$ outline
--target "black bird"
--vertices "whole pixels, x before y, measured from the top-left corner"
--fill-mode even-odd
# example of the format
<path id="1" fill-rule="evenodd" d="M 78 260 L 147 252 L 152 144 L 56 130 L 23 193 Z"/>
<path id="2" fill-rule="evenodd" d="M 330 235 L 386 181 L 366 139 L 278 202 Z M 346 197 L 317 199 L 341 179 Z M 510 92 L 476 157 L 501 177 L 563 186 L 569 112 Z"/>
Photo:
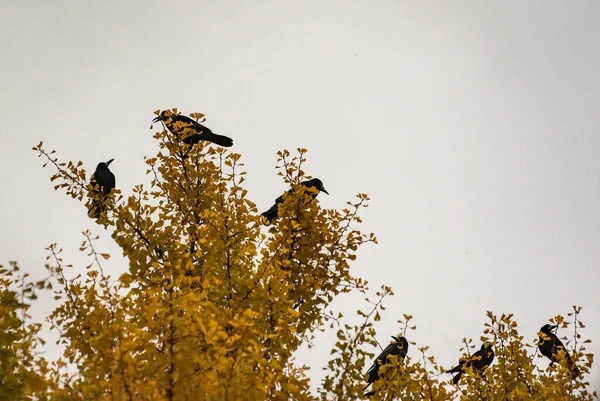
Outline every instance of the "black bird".
<path id="1" fill-rule="evenodd" d="M 183 137 L 183 142 L 187 144 L 192 145 L 202 141 L 208 141 L 224 147 L 230 147 L 234 144 L 231 138 L 213 133 L 210 129 L 206 127 L 189 117 L 176 114 L 168 110 L 163 110 L 159 116 L 153 119 L 153 123 L 160 121 L 164 122 L 169 131 L 179 138 Z"/>
<path id="2" fill-rule="evenodd" d="M 317 196 L 319 192 L 323 192 L 329 195 L 329 194 L 324 187 L 322 181 L 316 178 L 307 181 L 305 181 L 300 184 L 309 189 L 306 193 L 309 193 L 313 200 Z M 291 193 L 294 190 L 292 189 L 280 196 L 275 200 L 275 204 L 269 209 L 260 215 L 265 217 L 268 221 L 270 223 L 278 217 L 278 210 L 279 206 L 284 200 L 284 196 Z"/>
<path id="3" fill-rule="evenodd" d="M 111 159 L 106 162 L 100 162 L 91 178 L 90 183 L 92 187 L 91 192 L 93 196 L 91 204 L 89 208 L 88 216 L 95 219 L 99 217 L 106 209 L 106 205 L 105 203 L 106 197 L 115 187 L 115 175 L 110 171 L 108 167 L 114 159 Z"/>
<path id="4" fill-rule="evenodd" d="M 484 342 L 479 351 L 475 352 L 470 358 L 461 358 L 458 365 L 447 372 L 448 373 L 457 373 L 453 378 L 453 383 L 457 385 L 463 373 L 470 367 L 475 373 L 482 375 L 484 371 L 492 362 L 494 358 L 493 344 L 489 342 Z"/>
<path id="5" fill-rule="evenodd" d="M 538 347 L 541 353 L 551 361 L 550 366 L 552 366 L 559 361 L 559 351 L 564 350 L 564 357 L 566 360 L 566 365 L 571 372 L 573 380 L 580 374 L 579 369 L 574 365 L 570 355 L 562 342 L 552 331 L 559 327 L 556 325 L 546 324 L 540 328 L 540 332 L 538 333 L 539 339 Z"/>
<path id="6" fill-rule="evenodd" d="M 380 354 L 374 361 L 366 374 L 368 375 L 367 384 L 363 390 L 365 390 L 373 383 L 379 379 L 379 371 L 380 367 L 390 362 L 389 361 L 388 357 L 392 355 L 396 355 L 400 358 L 404 359 L 408 350 L 408 341 L 402 336 L 398 337 L 392 336 L 393 340 Z M 366 393 L 365 396 L 371 396 L 376 392 L 372 391 L 373 392 Z"/>

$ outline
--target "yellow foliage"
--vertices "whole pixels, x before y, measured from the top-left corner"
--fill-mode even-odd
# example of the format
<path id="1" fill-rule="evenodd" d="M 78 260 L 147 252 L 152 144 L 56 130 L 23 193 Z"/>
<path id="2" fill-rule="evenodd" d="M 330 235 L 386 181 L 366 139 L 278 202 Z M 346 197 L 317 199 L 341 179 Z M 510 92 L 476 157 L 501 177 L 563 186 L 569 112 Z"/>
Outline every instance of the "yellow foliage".
<path id="1" fill-rule="evenodd" d="M 110 255 L 94 250 L 94 238 L 86 231 L 82 251 L 88 252 L 94 263 L 73 279 L 65 277 L 66 266 L 56 245 L 48 247 L 59 304 L 48 319 L 60 333 L 65 355 L 49 366 L 43 359 L 32 355 L 38 345 L 37 326 L 24 326 L 15 292 L 7 289 L 18 284 L 7 268 L 0 271 L 2 367 L 0 371 L 1 399 L 98 400 L 351 400 L 363 398 L 364 375 L 373 355 L 366 347 L 375 345 L 373 323 L 383 315 L 383 298 L 394 295 L 390 287 L 380 289 L 370 311 L 357 311 L 364 323 L 349 326 L 343 316 L 327 310 L 332 300 L 341 293 L 356 291 L 367 294 L 367 282 L 350 274 L 350 264 L 360 246 L 377 239 L 356 229 L 361 209 L 367 206 L 368 196 L 362 193 L 343 210 L 322 209 L 307 189 L 289 192 L 279 207 L 279 218 L 268 227 L 263 226 L 257 209 L 241 186 L 245 174 L 240 155 L 199 143 L 191 147 L 164 130 L 154 135 L 160 147 L 157 156 L 145 159 L 152 181 L 149 188 L 138 184 L 126 198 L 118 191 L 97 222 L 112 230 L 112 237 L 128 258 L 129 271 L 118 278 L 110 277 L 102 267 Z M 451 385 L 427 347 L 414 344 L 405 359 L 395 357 L 380 369 L 380 379 L 373 384 L 373 399 L 477 400 L 514 400 L 591 399 L 584 380 L 593 362 L 580 341 L 571 355 L 583 374 L 572 382 L 565 365 L 540 371 L 533 363 L 534 346 L 524 343 L 510 315 L 496 316 L 490 313 L 485 328 L 486 339 L 495 343 L 496 360 L 483 377 L 467 372 L 458 387 Z M 326 326 L 337 331 L 337 339 L 318 394 L 310 393 L 306 367 L 296 365 L 293 353 Z M 51 178 L 70 196 L 82 202 L 89 193 L 88 177 L 81 163 L 62 163 L 39 144 L 34 149 L 57 169 Z M 307 176 L 302 169 L 307 151 L 301 148 L 295 158 L 286 150 L 278 154 L 278 173 L 288 185 L 297 186 Z M 404 334 L 410 340 L 416 337 L 411 315 L 403 315 Z"/>

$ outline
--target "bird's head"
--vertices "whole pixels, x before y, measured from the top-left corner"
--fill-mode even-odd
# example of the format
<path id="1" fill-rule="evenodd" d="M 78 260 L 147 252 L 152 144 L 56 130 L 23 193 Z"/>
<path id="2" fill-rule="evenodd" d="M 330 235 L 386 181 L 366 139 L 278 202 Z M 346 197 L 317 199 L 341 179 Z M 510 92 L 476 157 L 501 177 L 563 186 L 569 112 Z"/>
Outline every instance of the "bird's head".
<path id="1" fill-rule="evenodd" d="M 97 167 L 97 169 L 108 169 L 108 166 L 112 163 L 114 159 L 111 159 L 106 162 L 100 162 Z"/>
<path id="2" fill-rule="evenodd" d="M 391 336 L 394 341 L 400 346 L 403 347 L 408 344 L 407 340 L 402 336 Z"/>
<path id="3" fill-rule="evenodd" d="M 481 350 L 487 350 L 492 348 L 494 343 L 487 341 L 483 343 L 481 347 Z"/>
<path id="4" fill-rule="evenodd" d="M 168 110 L 163 110 L 157 117 L 152 120 L 153 124 L 154 123 L 161 121 L 164 121 L 168 119 L 172 114 L 172 112 Z"/>
<path id="5" fill-rule="evenodd" d="M 551 334 L 553 330 L 557 329 L 558 328 L 558 324 L 554 325 L 548 324 L 546 324 L 540 328 L 540 332 L 547 334 Z"/>
<path id="6" fill-rule="evenodd" d="M 328 196 L 329 194 L 325 188 L 321 180 L 317 178 L 314 178 L 310 180 L 303 183 L 306 187 L 312 187 L 317 189 L 322 192 L 326 193 Z"/>

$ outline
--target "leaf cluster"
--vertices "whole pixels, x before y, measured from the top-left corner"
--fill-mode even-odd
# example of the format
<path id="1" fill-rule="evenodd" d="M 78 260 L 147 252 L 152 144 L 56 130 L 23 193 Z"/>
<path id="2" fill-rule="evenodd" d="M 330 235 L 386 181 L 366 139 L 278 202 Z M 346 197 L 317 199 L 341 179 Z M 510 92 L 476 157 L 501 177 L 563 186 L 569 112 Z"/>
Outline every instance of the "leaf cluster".
<path id="1" fill-rule="evenodd" d="M 106 201 L 106 211 L 97 219 L 123 251 L 129 268 L 119 277 L 111 277 L 109 255 L 96 249 L 97 236 L 86 230 L 80 248 L 91 262 L 81 270 L 63 262 L 59 245 L 48 246 L 50 279 L 30 284 L 25 274 L 15 278 L 16 269 L 0 268 L 0 399 L 97 400 L 345 400 L 364 398 L 364 372 L 375 355 L 365 348 L 378 345 L 374 326 L 384 311 L 383 301 L 394 293 L 390 287 L 382 287 L 372 302 L 366 280 L 353 276 L 350 267 L 361 245 L 377 242 L 376 236 L 359 231 L 360 211 L 368 206 L 369 196 L 362 194 L 341 209 L 323 209 L 301 182 L 310 177 L 304 172 L 306 150 L 278 152 L 277 171 L 283 182 L 294 189 L 284 196 L 275 222 L 267 227 L 243 185 L 246 174 L 241 156 L 200 143 L 191 146 L 164 129 L 154 134 L 159 147 L 156 156 L 144 159 L 151 184 L 135 186 L 127 196 L 116 189 L 109 200 L 95 196 L 82 162 L 62 162 L 41 143 L 33 149 L 55 169 L 51 176 L 56 188 L 82 203 Z M 574 345 L 566 345 L 582 375 L 574 380 L 564 362 L 543 370 L 536 366 L 536 343 L 525 343 L 512 316 L 488 314 L 482 340 L 495 343 L 496 361 L 481 375 L 468 370 L 458 386 L 451 385 L 443 367 L 438 364 L 427 346 L 417 345 L 413 317 L 405 314 L 399 322 L 400 334 L 409 339 L 411 348 L 405 358 L 392 357 L 380 370 L 380 379 L 373 383 L 371 399 L 436 400 L 519 400 L 592 399 L 586 380 L 594 357 L 585 351 L 586 340 L 581 337 L 580 308 L 573 309 Z M 41 345 L 39 324 L 28 324 L 27 311 L 37 289 L 48 289 L 52 280 L 58 305 L 47 320 L 59 333 L 63 356 L 50 364 L 35 352 Z M 298 365 L 293 356 L 303 344 L 311 344 L 317 331 L 335 330 L 337 337 L 317 396 L 309 391 L 308 367 Z M 364 295 L 370 308 L 356 311 L 357 324 L 331 309 L 332 301 L 349 291 Z M 464 357 L 470 357 L 479 344 L 465 338 Z M 566 327 L 567 321 L 559 316 L 552 320 Z"/>

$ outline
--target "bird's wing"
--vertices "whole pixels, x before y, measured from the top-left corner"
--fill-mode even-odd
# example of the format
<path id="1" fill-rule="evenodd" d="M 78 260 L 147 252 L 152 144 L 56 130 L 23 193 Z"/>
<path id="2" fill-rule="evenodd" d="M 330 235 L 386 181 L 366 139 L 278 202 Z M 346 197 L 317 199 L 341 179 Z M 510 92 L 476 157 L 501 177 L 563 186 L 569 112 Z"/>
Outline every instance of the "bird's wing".
<path id="1" fill-rule="evenodd" d="M 90 180 L 90 183 L 92 187 L 95 194 L 100 194 L 104 193 L 104 185 L 106 180 L 102 172 L 103 171 L 96 171 L 92 176 Z"/>
<path id="2" fill-rule="evenodd" d="M 204 134 L 212 134 L 212 130 L 207 127 L 195 121 L 194 122 L 194 127 L 196 131 L 200 133 L 201 132 Z"/>
<path id="3" fill-rule="evenodd" d="M 171 122 L 166 124 L 168 129 L 175 134 L 181 134 L 186 133 L 191 135 L 193 131 L 197 131 L 195 127 L 196 122 L 192 119 L 184 115 L 170 115 Z"/>
<path id="4" fill-rule="evenodd" d="M 378 357 L 377 359 L 382 361 L 382 365 L 383 364 L 387 363 L 387 356 L 391 354 L 395 354 L 396 353 L 398 349 L 398 345 L 394 343 L 387 345 L 386 347 Z"/>
<path id="5" fill-rule="evenodd" d="M 486 365 L 486 351 L 484 350 L 480 350 L 475 353 L 474 353 L 469 361 L 471 367 L 477 369 L 479 369 Z"/>
<path id="6" fill-rule="evenodd" d="M 292 193 L 293 189 L 290 189 L 283 194 L 276 198 L 275 203 L 278 204 L 282 203 L 284 200 L 284 196 L 287 196 Z"/>
<path id="7" fill-rule="evenodd" d="M 552 346 L 552 352 L 553 356 L 557 356 L 560 350 L 562 350 L 564 351 L 566 355 L 568 355 L 567 351 L 562 342 L 557 338 L 556 338 L 553 343 Z"/>
<path id="8" fill-rule="evenodd" d="M 446 372 L 449 373 L 458 373 L 462 371 L 462 367 L 466 364 L 462 361 L 459 361 L 459 364 Z"/>
<path id="9" fill-rule="evenodd" d="M 111 189 L 115 188 L 116 184 L 116 182 L 115 175 L 111 172 L 109 172 L 108 183 L 108 187 Z"/>
<path id="10" fill-rule="evenodd" d="M 465 366 L 470 359 L 471 358 L 465 357 L 461 357 L 459 360 L 459 361 L 458 365 L 457 365 L 448 371 L 446 372 L 449 373 L 457 373 L 462 371 L 464 366 Z"/>
<path id="11" fill-rule="evenodd" d="M 540 350 L 541 354 L 550 359 L 552 359 L 552 351 L 554 346 L 552 345 L 555 343 L 551 340 L 546 340 L 541 337 L 540 336 L 540 341 L 538 345 L 538 349 Z"/>
<path id="12" fill-rule="evenodd" d="M 96 183 L 100 185 L 100 189 L 103 194 L 108 194 L 115 186 L 115 177 L 113 173 L 107 169 L 102 169 L 104 170 L 97 171 L 94 175 L 93 179 Z"/>
<path id="13" fill-rule="evenodd" d="M 212 131 L 195 120 L 187 116 L 183 115 L 179 115 L 173 120 L 178 121 L 188 124 L 190 124 L 190 127 L 196 131 L 198 133 L 212 133 Z"/>
<path id="14" fill-rule="evenodd" d="M 378 356 L 374 361 L 372 365 L 367 372 L 368 373 L 379 366 L 381 364 L 385 364 L 387 361 L 387 357 L 394 349 L 397 345 L 395 344 L 389 344 Z"/>
<path id="15" fill-rule="evenodd" d="M 187 116 L 183 115 L 174 115 L 171 117 L 173 121 L 178 121 L 183 123 L 195 125 L 196 123 L 196 121 Z"/>
<path id="16" fill-rule="evenodd" d="M 372 371 L 378 367 L 378 360 L 377 358 L 369 368 L 366 373 L 366 374 L 370 374 Z"/>

